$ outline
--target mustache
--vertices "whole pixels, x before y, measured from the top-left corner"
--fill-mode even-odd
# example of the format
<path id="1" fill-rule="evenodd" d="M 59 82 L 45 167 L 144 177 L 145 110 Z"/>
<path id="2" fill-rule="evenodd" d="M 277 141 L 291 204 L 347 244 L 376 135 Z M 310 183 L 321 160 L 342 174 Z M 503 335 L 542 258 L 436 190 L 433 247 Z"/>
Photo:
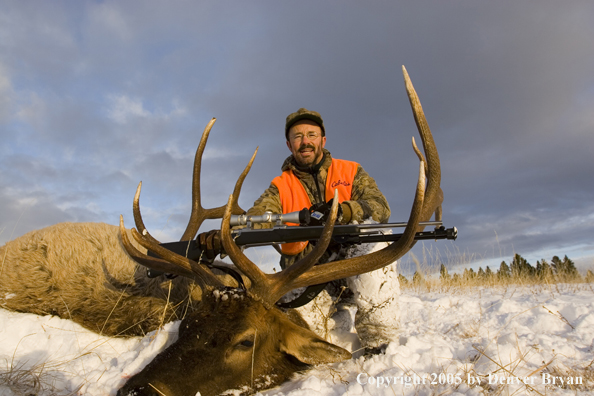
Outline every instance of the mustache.
<path id="1" fill-rule="evenodd" d="M 307 149 L 311 149 L 315 151 L 315 146 L 312 144 L 305 144 L 300 146 L 299 151 L 301 151 Z"/>

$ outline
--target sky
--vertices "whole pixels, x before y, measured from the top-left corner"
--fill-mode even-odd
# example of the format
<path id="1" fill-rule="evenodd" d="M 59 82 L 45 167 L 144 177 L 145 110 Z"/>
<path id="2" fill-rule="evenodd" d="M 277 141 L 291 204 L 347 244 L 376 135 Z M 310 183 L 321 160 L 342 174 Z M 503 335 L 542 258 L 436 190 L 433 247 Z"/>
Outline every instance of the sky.
<path id="1" fill-rule="evenodd" d="M 584 268 L 594 267 L 594 155 L 594 4 L 590 1 L 352 1 L 56 1 L 0 2 L 0 244 L 35 229 L 61 222 L 104 222 L 117 225 L 122 213 L 129 228 L 133 226 L 131 205 L 137 183 L 143 181 L 141 206 L 148 229 L 161 240 L 179 240 L 189 217 L 192 160 L 203 128 L 213 116 L 217 118 L 204 157 L 202 178 L 204 207 L 223 205 L 256 147 L 260 150 L 240 196 L 240 205 L 247 210 L 280 171 L 283 160 L 290 154 L 284 142 L 284 117 L 302 107 L 321 112 L 327 132 L 327 147 L 334 157 L 358 161 L 375 180 L 391 205 L 393 223 L 408 219 L 418 171 L 418 161 L 410 145 L 411 136 L 418 136 L 404 87 L 400 66 L 405 65 L 421 100 L 441 157 L 444 225 L 459 228 L 459 240 L 417 244 L 412 253 L 422 261 L 423 255 L 451 265 L 497 265 L 517 252 L 532 262 L 566 254 Z M 202 230 L 220 227 L 216 222 L 207 222 Z"/>

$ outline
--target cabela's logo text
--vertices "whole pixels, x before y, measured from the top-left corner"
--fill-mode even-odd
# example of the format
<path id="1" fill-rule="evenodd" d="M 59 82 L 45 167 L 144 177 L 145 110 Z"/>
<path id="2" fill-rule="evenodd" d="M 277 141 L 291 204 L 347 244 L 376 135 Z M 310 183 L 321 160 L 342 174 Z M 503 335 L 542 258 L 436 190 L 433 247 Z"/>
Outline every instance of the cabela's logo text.
<path id="1" fill-rule="evenodd" d="M 331 187 L 336 187 L 340 185 L 346 186 L 350 186 L 350 183 L 345 181 L 340 180 L 332 182 Z"/>

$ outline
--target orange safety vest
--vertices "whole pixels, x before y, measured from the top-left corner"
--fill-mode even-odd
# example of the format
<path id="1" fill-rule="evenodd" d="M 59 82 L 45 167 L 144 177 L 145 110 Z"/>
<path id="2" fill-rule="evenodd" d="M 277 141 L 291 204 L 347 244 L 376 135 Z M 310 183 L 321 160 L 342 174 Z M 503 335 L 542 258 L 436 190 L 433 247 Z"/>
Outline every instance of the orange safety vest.
<path id="1" fill-rule="evenodd" d="M 328 169 L 328 174 L 326 182 L 325 195 L 326 202 L 330 200 L 334 197 L 334 190 L 337 189 L 338 193 L 339 202 L 347 201 L 351 199 L 352 186 L 359 164 L 351 161 L 336 159 L 332 159 L 332 163 Z M 273 179 L 272 183 L 277 187 L 279 191 L 283 214 L 302 210 L 304 208 L 310 208 L 312 204 L 304 187 L 297 176 L 290 170 L 286 170 L 279 176 Z M 295 242 L 281 245 L 282 254 L 295 255 L 299 253 L 307 246 L 308 242 Z"/>

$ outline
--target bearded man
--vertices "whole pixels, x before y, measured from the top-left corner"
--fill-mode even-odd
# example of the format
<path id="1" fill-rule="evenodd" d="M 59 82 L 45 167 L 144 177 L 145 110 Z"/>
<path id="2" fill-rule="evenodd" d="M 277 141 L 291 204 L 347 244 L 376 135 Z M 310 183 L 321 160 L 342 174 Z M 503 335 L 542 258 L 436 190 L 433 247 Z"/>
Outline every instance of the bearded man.
<path id="1" fill-rule="evenodd" d="M 291 153 L 285 160 L 281 168 L 282 174 L 274 179 L 269 187 L 255 202 L 253 207 L 247 211 L 247 215 L 261 215 L 268 211 L 275 213 L 288 213 L 314 207 L 321 212 L 329 209 L 335 188 L 338 190 L 341 216 L 340 222 L 346 224 L 354 221 L 359 222 L 369 218 L 381 223 L 387 222 L 390 215 L 389 205 L 373 178 L 357 163 L 333 158 L 325 147 L 327 138 L 323 121 L 319 113 L 301 107 L 297 112 L 290 114 L 286 120 L 285 130 L 286 144 Z M 307 254 L 312 248 L 308 242 L 283 245 L 280 266 L 284 269 Z M 328 252 L 319 262 L 326 262 L 332 252 Z"/>

